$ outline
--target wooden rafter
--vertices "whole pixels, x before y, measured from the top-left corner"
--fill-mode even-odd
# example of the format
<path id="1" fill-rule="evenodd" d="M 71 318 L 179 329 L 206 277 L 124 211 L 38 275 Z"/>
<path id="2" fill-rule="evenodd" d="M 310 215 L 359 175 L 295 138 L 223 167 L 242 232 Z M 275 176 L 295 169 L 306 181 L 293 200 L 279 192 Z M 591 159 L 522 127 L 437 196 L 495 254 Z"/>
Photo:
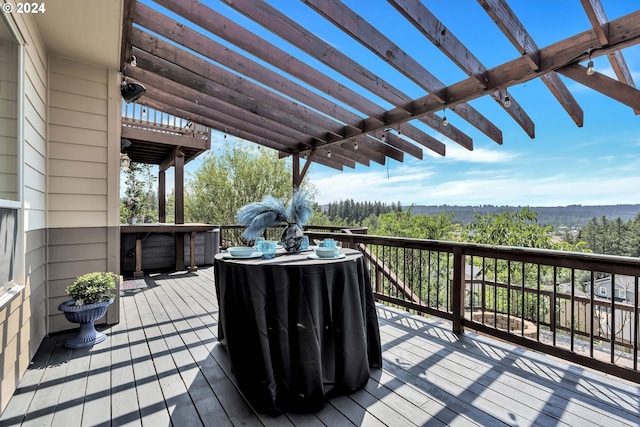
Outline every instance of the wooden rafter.
<path id="1" fill-rule="evenodd" d="M 609 38 L 609 23 L 604 9 L 600 0 L 581 0 L 582 5 L 597 36 L 601 46 L 607 45 Z M 632 87 L 636 87 L 623 55 L 620 51 L 615 51 L 607 55 L 610 62 L 619 81 L 624 83 Z M 635 115 L 640 114 L 640 110 L 634 109 Z"/>
<path id="2" fill-rule="evenodd" d="M 241 12 L 325 64 L 366 89 L 400 108 L 410 109 L 411 98 L 389 83 L 320 38 L 310 33 L 306 29 L 265 2 L 250 0 L 223 0 L 232 7 Z M 434 115 L 428 115 L 421 118 L 422 122 L 469 150 L 474 147 L 471 138 L 453 126 L 443 126 L 440 118 Z M 384 110 L 377 106 L 376 113 L 382 117 Z M 416 140 L 420 141 L 418 130 L 414 128 L 418 132 L 414 132 Z M 307 83 L 314 84 L 309 79 Z"/>
<path id="3" fill-rule="evenodd" d="M 149 107 L 202 124 L 277 150 L 281 157 L 293 155 L 306 160 L 302 176 L 312 162 L 339 169 L 374 163 L 385 164 L 387 158 L 403 162 L 405 154 L 421 159 L 425 148 L 441 155 L 447 154 L 445 144 L 424 131 L 417 121 L 466 148 L 473 149 L 472 139 L 454 126 L 446 126 L 438 113 L 446 108 L 459 115 L 496 142 L 502 142 L 502 131 L 467 103 L 488 94 L 501 104 L 508 95 L 512 106 L 505 109 L 532 138 L 534 134 L 534 124 L 508 90 L 512 86 L 540 77 L 579 127 L 583 124 L 583 112 L 558 75 L 561 74 L 640 111 L 640 98 L 621 50 L 640 43 L 640 10 L 609 22 L 599 0 L 580 0 L 594 28 L 540 49 L 504 0 L 478 0 L 522 55 L 515 59 L 488 70 L 419 0 L 386 0 L 470 77 L 447 87 L 382 33 L 337 0 L 301 0 L 428 92 L 414 100 L 391 83 L 310 32 L 302 22 L 296 22 L 265 2 L 254 0 L 222 0 L 229 5 L 394 107 L 383 108 L 357 90 L 349 88 L 196 0 L 154 0 L 160 5 L 180 16 L 181 22 L 134 0 L 126 0 L 123 16 L 125 31 L 121 54 L 124 68 L 132 52 L 138 57 L 138 67 L 126 69 L 127 77 L 145 85 L 148 91 L 138 102 Z M 587 60 L 588 49 L 593 58 L 607 54 L 620 82 L 597 73 L 589 77 L 579 63 Z M 224 40 L 224 45 L 185 24 L 184 19 Z"/>
<path id="4" fill-rule="evenodd" d="M 484 85 L 484 76 L 486 68 L 462 43 L 455 35 L 445 27 L 443 23 L 439 20 L 428 10 L 424 4 L 417 0 L 387 0 L 428 39 L 468 75 L 477 79 L 479 84 Z M 534 123 L 522 108 L 513 95 L 509 94 L 506 90 L 493 92 L 491 96 L 522 128 L 532 139 L 535 135 Z M 505 106 L 507 97 L 511 103 Z"/>
<path id="5" fill-rule="evenodd" d="M 442 105 L 446 104 L 446 86 L 426 69 L 370 24 L 345 5 L 334 0 L 305 0 L 303 1 L 327 19 L 395 68 L 418 85 L 430 93 L 429 96 Z M 502 144 L 502 133 L 497 127 L 471 106 L 465 103 L 459 103 L 454 111 L 458 115 L 467 121 L 497 143 Z"/>
<path id="6" fill-rule="evenodd" d="M 331 132 L 324 141 L 320 135 L 315 135 L 318 143 L 309 144 L 309 148 L 328 144 L 336 145 L 336 141 L 343 142 L 357 136 L 369 132 L 363 132 L 367 127 L 384 126 L 384 110 L 363 96 L 347 88 L 343 85 L 325 76 L 315 69 L 263 40 L 211 9 L 194 0 L 181 0 L 177 1 L 159 0 L 162 5 L 219 36 L 223 37 L 251 53 L 304 81 L 314 85 L 318 89 L 370 116 L 366 121 L 359 117 L 351 117 L 351 122 L 347 121 L 341 132 Z M 416 142 L 428 148 L 437 147 L 434 151 L 438 153 L 442 152 L 441 143 L 432 137 L 409 124 L 405 124 L 407 132 L 411 130 Z M 448 134 L 466 146 L 470 147 L 470 138 L 452 128 Z M 144 22 L 144 14 L 150 14 L 144 7 L 140 7 L 141 22 Z M 410 103 L 411 99 L 405 96 L 404 102 Z M 185 38 L 178 38 L 178 41 L 184 43 Z M 329 112 L 333 113 L 334 109 L 324 109 Z M 171 24 L 168 28 L 173 28 L 176 24 Z M 180 28 L 180 35 L 185 31 Z M 286 85 L 292 85 L 289 80 Z M 407 113 L 404 118 L 410 118 Z M 433 122 L 426 120 L 429 125 Z"/>
<path id="7" fill-rule="evenodd" d="M 481 5 L 515 47 L 522 54 L 524 59 L 528 61 L 532 69 L 536 71 L 540 70 L 540 53 L 537 45 L 533 39 L 513 11 L 504 0 L 478 0 Z M 540 75 L 541 79 L 557 100 L 574 121 L 578 127 L 583 127 L 583 111 L 573 96 L 555 73 L 552 72 Z"/>

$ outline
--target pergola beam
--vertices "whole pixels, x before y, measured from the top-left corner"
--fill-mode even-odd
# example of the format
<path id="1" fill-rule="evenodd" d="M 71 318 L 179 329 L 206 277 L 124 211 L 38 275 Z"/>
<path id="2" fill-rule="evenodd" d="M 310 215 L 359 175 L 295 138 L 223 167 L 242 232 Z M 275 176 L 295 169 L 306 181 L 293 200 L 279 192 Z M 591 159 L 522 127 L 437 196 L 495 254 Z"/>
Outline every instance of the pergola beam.
<path id="1" fill-rule="evenodd" d="M 540 52 L 537 45 L 533 39 L 513 11 L 504 0 L 478 0 L 481 5 L 518 51 L 522 54 L 524 59 L 528 61 L 532 69 L 537 72 L 540 68 Z M 578 127 L 583 127 L 583 112 L 578 103 L 560 79 L 555 73 L 551 72 L 548 74 L 544 74 L 540 76 L 543 82 L 554 96 L 560 104 L 574 121 Z"/>
<path id="2" fill-rule="evenodd" d="M 475 78 L 480 84 L 484 84 L 484 76 L 486 68 L 463 44 L 459 39 L 418 0 L 387 0 L 398 11 L 441 51 L 469 76 Z M 533 122 L 514 97 L 508 93 L 506 90 L 493 92 L 491 96 L 522 128 L 532 139 L 535 135 L 535 127 Z M 507 96 L 511 104 L 505 105 Z"/>
<path id="3" fill-rule="evenodd" d="M 446 86 L 413 58 L 407 54 L 377 29 L 345 5 L 334 0 L 303 0 L 306 4 L 371 51 L 428 92 L 442 105 L 446 104 Z M 492 123 L 470 105 L 460 102 L 454 112 L 497 143 L 502 144 L 502 132 Z"/>
<path id="4" fill-rule="evenodd" d="M 597 36 L 601 46 L 606 46 L 609 42 L 609 23 L 604 9 L 600 0 L 581 0 L 582 5 Z M 615 51 L 607 55 L 610 62 L 619 81 L 635 88 L 635 85 L 631 73 L 621 52 Z M 640 114 L 640 110 L 634 109 L 635 115 Z"/>
<path id="5" fill-rule="evenodd" d="M 374 94 L 409 113 L 412 99 L 410 97 L 348 56 L 317 36 L 310 33 L 299 24 L 263 1 L 245 0 L 223 0 L 232 7 L 299 48 L 310 55 Z M 472 139 L 454 126 L 443 126 L 440 119 L 435 115 L 428 115 L 419 119 L 424 123 L 467 149 L 473 149 Z M 384 109 L 371 104 L 368 108 L 375 108 L 376 117 L 384 117 Z M 419 134 L 424 135 L 419 129 L 415 128 L 416 141 L 420 140 Z M 314 81 L 305 77 L 306 82 L 313 85 Z"/>
<path id="6" fill-rule="evenodd" d="M 192 22 L 221 37 L 256 56 L 290 74 L 312 85 L 323 92 L 351 106 L 357 110 L 369 115 L 367 119 L 360 118 L 356 121 L 348 122 L 342 130 L 328 129 L 332 134 L 332 138 L 328 137 L 324 142 L 331 143 L 337 138 L 342 141 L 364 133 L 362 124 L 366 121 L 368 125 L 380 126 L 385 124 L 384 110 L 365 97 L 326 76 L 315 69 L 267 42 L 230 20 L 197 1 L 193 0 L 177 0 L 173 1 L 159 0 L 158 3 L 172 11 L 179 14 Z M 462 140 L 468 147 L 470 138 L 459 135 L 460 131 L 450 130 L 451 135 Z M 152 15 L 142 7 L 140 12 L 141 20 Z M 319 110 L 332 117 L 334 111 L 329 109 Z M 427 141 L 430 136 L 416 129 L 416 136 L 419 132 Z M 320 137 L 319 143 L 312 146 L 323 145 L 323 141 Z M 405 119 L 411 117 L 405 111 Z M 405 100 L 410 103 L 410 97 Z"/>

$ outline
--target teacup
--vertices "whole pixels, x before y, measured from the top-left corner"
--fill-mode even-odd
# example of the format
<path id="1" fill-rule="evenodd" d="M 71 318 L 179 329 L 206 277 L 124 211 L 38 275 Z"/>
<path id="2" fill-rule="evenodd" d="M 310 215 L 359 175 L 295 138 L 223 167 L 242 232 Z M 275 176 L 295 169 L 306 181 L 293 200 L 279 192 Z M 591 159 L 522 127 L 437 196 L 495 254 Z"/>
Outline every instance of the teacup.
<path id="1" fill-rule="evenodd" d="M 331 238 L 326 238 L 325 240 L 324 238 L 323 245 L 321 246 L 325 247 L 332 248 L 336 246 L 335 240 Z"/>

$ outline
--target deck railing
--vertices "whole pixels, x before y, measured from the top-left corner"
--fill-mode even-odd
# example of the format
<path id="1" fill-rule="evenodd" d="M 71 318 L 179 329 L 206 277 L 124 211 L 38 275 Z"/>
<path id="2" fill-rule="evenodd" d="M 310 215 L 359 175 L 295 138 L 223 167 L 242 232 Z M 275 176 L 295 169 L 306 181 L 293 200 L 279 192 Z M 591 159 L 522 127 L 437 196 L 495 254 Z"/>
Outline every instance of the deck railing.
<path id="1" fill-rule="evenodd" d="M 138 104 L 133 103 L 128 105 L 123 109 L 122 116 L 122 122 L 123 126 L 142 129 L 150 131 L 182 136 L 188 136 L 199 139 L 210 139 L 210 128 L 173 115 Z"/>
<path id="2" fill-rule="evenodd" d="M 356 248 L 364 254 L 371 273 L 374 295 L 379 301 L 419 313 L 451 320 L 454 332 L 462 333 L 464 329 L 475 331 L 572 361 L 614 375 L 640 382 L 638 366 L 639 307 L 638 298 L 640 271 L 640 259 L 634 258 L 558 251 L 366 235 L 366 229 L 351 229 L 340 227 L 305 227 L 305 233 L 312 239 L 318 240 L 330 237 L 341 242 L 344 247 Z M 243 227 L 226 225 L 221 231 L 221 240 L 239 239 Z M 282 230 L 277 228 L 266 231 L 266 238 L 277 240 Z M 614 299 L 597 296 L 603 291 Z M 627 287 L 620 293 L 620 283 L 625 283 Z"/>

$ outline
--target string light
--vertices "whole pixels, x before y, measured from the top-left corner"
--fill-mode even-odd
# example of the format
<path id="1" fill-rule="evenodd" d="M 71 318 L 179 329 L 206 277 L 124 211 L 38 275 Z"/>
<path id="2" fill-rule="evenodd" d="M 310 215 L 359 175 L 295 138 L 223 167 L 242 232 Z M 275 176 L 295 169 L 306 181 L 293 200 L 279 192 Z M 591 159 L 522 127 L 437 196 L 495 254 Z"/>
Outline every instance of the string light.
<path id="1" fill-rule="evenodd" d="M 591 58 L 591 53 L 593 49 L 594 48 L 589 48 L 587 51 L 589 58 L 589 60 L 587 66 L 586 74 L 589 75 L 589 76 L 594 74 L 595 72 L 594 64 Z"/>
<path id="2" fill-rule="evenodd" d="M 449 123 L 446 117 L 446 110 L 443 110 L 443 117 L 442 122 L 443 126 L 448 126 Z"/>

